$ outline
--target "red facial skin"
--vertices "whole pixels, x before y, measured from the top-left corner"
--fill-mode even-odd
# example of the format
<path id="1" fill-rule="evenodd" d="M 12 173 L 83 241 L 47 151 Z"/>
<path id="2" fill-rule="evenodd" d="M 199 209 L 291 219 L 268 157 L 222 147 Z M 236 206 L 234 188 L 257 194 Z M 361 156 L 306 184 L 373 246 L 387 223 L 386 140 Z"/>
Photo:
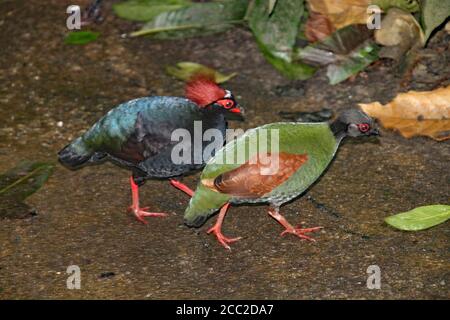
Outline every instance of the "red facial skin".
<path id="1" fill-rule="evenodd" d="M 226 98 L 227 99 L 221 99 L 215 102 L 220 105 L 225 109 L 233 113 L 241 113 L 241 111 L 239 108 L 235 107 L 236 104 L 234 100 Z"/>
<path id="2" fill-rule="evenodd" d="M 226 91 L 217 85 L 214 80 L 209 78 L 205 76 L 200 76 L 195 78 L 188 82 L 185 89 L 185 96 L 189 99 L 194 102 L 201 107 L 205 107 L 213 103 L 216 103 L 220 105 L 225 109 L 233 113 L 241 113 L 241 110 L 236 106 L 236 102 L 232 99 L 226 97 L 225 99 Z"/>

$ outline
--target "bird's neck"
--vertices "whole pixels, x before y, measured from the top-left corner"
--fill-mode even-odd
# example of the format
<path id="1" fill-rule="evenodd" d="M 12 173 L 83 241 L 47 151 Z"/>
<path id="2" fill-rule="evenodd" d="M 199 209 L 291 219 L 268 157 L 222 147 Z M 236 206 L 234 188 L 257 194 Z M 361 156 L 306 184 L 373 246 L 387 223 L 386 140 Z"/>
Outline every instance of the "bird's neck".
<path id="1" fill-rule="evenodd" d="M 222 125 L 225 121 L 225 117 L 223 113 L 219 112 L 216 110 L 200 109 L 201 115 L 202 113 L 202 118 L 209 126 L 213 127 L 217 127 Z"/>
<path id="2" fill-rule="evenodd" d="M 346 135 L 347 125 L 339 120 L 340 119 L 336 119 L 335 121 L 330 124 L 330 128 L 333 133 L 334 137 L 335 135 L 336 140 L 340 142 Z"/>

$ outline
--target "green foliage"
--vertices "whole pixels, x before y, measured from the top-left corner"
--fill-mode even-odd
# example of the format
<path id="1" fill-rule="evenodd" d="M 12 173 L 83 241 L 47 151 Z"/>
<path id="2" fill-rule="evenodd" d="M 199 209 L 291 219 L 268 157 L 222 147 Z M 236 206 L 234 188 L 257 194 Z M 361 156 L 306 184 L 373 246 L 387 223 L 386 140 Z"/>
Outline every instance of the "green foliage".
<path id="1" fill-rule="evenodd" d="M 401 230 L 412 231 L 416 231 L 426 229 L 442 223 L 446 221 L 450 218 L 450 205 L 430 205 L 416 208 L 410 211 L 394 215 L 386 218 L 385 221 L 390 225 L 396 228 Z"/>
<path id="2" fill-rule="evenodd" d="M 421 23 L 424 30 L 425 36 L 425 40 L 428 40 L 432 32 L 446 20 L 450 15 L 450 0 L 422 0 L 421 5 L 422 6 Z"/>
<path id="3" fill-rule="evenodd" d="M 247 6 L 247 1 L 243 0 L 231 0 L 229 1 L 223 1 L 204 3 L 194 3 L 180 9 L 164 12 L 151 19 L 142 29 L 131 34 L 133 36 L 148 35 L 152 35 L 156 38 L 165 39 L 182 38 L 205 35 L 224 31 L 232 27 L 234 23 L 242 22 Z"/>
<path id="4" fill-rule="evenodd" d="M 277 3 L 277 0 L 269 0 L 268 3 L 268 14 L 270 15 L 273 11 Z"/>
<path id="5" fill-rule="evenodd" d="M 148 21 L 160 14 L 167 11 L 171 11 L 179 9 L 191 3 L 189 0 L 130 0 L 128 1 L 122 2 L 114 4 L 113 7 L 114 12 L 120 17 L 124 19 L 136 21 Z"/>
<path id="6" fill-rule="evenodd" d="M 173 66 L 167 66 L 166 69 L 167 73 L 177 78 L 178 79 L 186 81 L 190 79 L 194 76 L 200 74 L 212 76 L 216 83 L 223 83 L 227 81 L 237 75 L 237 73 L 233 73 L 226 75 L 219 72 L 215 70 L 200 64 L 191 62 L 180 62 Z"/>
<path id="7" fill-rule="evenodd" d="M 300 21 L 304 11 L 304 0 L 286 0 L 277 2 L 275 7 L 268 8 L 266 0 L 255 0 L 247 14 L 249 25 L 265 58 L 277 69 L 288 77 L 296 79 L 305 79 L 310 77 L 314 72 L 315 69 L 302 63 L 293 63 L 293 54 L 299 27 Z M 269 14 L 269 9 L 274 10 Z"/>
<path id="8" fill-rule="evenodd" d="M 22 216 L 28 213 L 28 207 L 23 202 L 27 197 L 39 190 L 48 179 L 53 171 L 53 165 L 45 162 L 38 162 L 24 161 L 15 167 L 0 175 L 0 217 L 13 217 Z"/>
<path id="9" fill-rule="evenodd" d="M 408 12 L 415 13 L 413 12 L 418 12 L 420 9 L 419 1 L 417 0 L 372 0 L 371 3 L 372 4 L 379 6 L 382 10 L 386 12 L 389 8 L 396 7 Z"/>
<path id="10" fill-rule="evenodd" d="M 331 84 L 339 83 L 362 70 L 378 58 L 380 47 L 360 36 L 373 36 L 369 32 L 365 32 L 353 25 L 341 28 L 319 43 L 323 46 L 313 43 L 304 48 L 296 48 L 296 40 L 305 38 L 303 34 L 306 20 L 305 0 L 221 0 L 193 3 L 188 0 L 130 0 L 113 5 L 116 14 L 126 19 L 147 22 L 142 29 L 131 34 L 133 36 L 150 35 L 155 38 L 164 39 L 173 39 L 207 35 L 225 31 L 239 23 L 247 22 L 263 55 L 269 63 L 286 76 L 293 79 L 307 79 L 314 74 L 316 65 L 328 65 L 327 75 Z M 411 13 L 420 12 L 422 24 L 427 39 L 434 30 L 445 21 L 450 12 L 450 0 L 371 0 L 370 3 L 377 5 L 385 11 L 394 7 Z M 172 69 L 172 73 L 180 75 L 183 71 Z M 351 43 L 351 49 L 347 48 L 347 43 Z"/>
<path id="11" fill-rule="evenodd" d="M 379 46 L 369 39 L 371 34 L 365 26 L 350 25 L 336 31 L 332 34 L 321 41 L 312 44 L 298 50 L 295 57 L 309 63 L 317 64 L 323 66 L 327 66 L 327 76 L 332 85 L 339 83 L 358 73 L 374 61 L 378 59 Z"/>
<path id="12" fill-rule="evenodd" d="M 99 36 L 101 34 L 97 32 L 85 31 L 75 31 L 69 33 L 63 41 L 67 44 L 79 45 L 83 45 L 96 40 Z"/>
<path id="13" fill-rule="evenodd" d="M 378 59 L 379 46 L 374 43 L 369 43 L 345 56 L 342 60 L 335 64 L 329 65 L 327 69 L 327 76 L 329 80 L 332 85 L 339 83 L 347 79 L 351 76 L 356 74 L 365 69 L 370 64 Z"/>

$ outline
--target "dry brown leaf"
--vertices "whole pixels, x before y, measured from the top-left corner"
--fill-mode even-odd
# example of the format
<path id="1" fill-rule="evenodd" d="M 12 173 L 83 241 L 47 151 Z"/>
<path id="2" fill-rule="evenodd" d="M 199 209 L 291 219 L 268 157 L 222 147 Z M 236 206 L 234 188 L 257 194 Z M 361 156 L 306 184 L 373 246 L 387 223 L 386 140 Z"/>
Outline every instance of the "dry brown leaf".
<path id="1" fill-rule="evenodd" d="M 322 40 L 335 31 L 335 29 L 327 17 L 319 13 L 314 12 L 310 12 L 310 15 L 306 23 L 305 30 L 305 35 L 309 42 L 314 42 Z"/>
<path id="2" fill-rule="evenodd" d="M 410 138 L 417 135 L 427 136 L 439 141 L 450 139 L 450 84 L 449 86 L 430 91 L 419 92 L 415 91 L 411 91 L 399 94 L 394 100 L 384 106 L 378 102 L 366 104 L 359 104 L 363 111 L 373 117 L 379 119 L 385 128 L 394 129 L 398 130 L 405 138 Z"/>
<path id="3" fill-rule="evenodd" d="M 447 33 L 450 34 L 450 21 L 448 22 L 447 22 L 444 28 Z"/>
<path id="4" fill-rule="evenodd" d="M 328 18 L 335 29 L 339 29 L 348 25 L 355 24 L 366 24 L 368 16 L 367 12 L 367 8 L 370 4 L 371 0 L 308 0 L 310 10 L 322 14 Z"/>
<path id="5" fill-rule="evenodd" d="M 376 30 L 375 31 L 375 38 L 376 42 L 385 46 L 393 46 L 398 45 L 405 41 L 412 41 L 410 40 L 420 41 L 423 45 L 425 41 L 423 33 L 419 24 L 415 18 L 409 13 L 397 8 L 391 8 L 381 22 L 381 28 Z"/>
<path id="6" fill-rule="evenodd" d="M 376 42 L 386 47 L 383 48 L 379 55 L 381 57 L 385 57 L 397 60 L 404 56 L 407 51 L 413 47 L 425 45 L 425 36 L 419 24 L 412 14 L 397 8 L 391 8 L 381 22 L 381 28 L 376 30 L 374 35 Z"/>

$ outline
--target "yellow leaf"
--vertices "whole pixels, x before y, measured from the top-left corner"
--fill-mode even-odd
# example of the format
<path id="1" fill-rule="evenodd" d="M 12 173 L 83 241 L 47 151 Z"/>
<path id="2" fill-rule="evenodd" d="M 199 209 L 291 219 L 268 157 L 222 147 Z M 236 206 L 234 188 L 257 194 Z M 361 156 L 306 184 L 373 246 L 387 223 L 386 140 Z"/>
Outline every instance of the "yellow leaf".
<path id="1" fill-rule="evenodd" d="M 394 100 L 384 106 L 378 102 L 366 104 L 359 104 L 363 111 L 373 117 L 377 118 L 385 128 L 398 130 L 406 139 L 418 135 L 427 136 L 439 141 L 450 139 L 450 84 L 449 86 L 430 91 L 419 92 L 415 91 L 411 91 L 399 94 Z"/>
<path id="2" fill-rule="evenodd" d="M 376 30 L 375 31 L 375 39 L 377 43 L 386 46 L 395 46 L 407 41 L 408 42 L 420 42 L 421 45 L 425 44 L 424 34 L 419 24 L 413 15 L 397 8 L 392 8 L 387 13 L 381 23 L 381 28 Z"/>
<path id="3" fill-rule="evenodd" d="M 397 8 L 390 8 L 381 23 L 381 28 L 376 30 L 374 34 L 376 42 L 384 46 L 379 55 L 381 57 L 385 57 L 397 60 L 404 57 L 405 53 L 413 47 L 423 46 L 425 43 L 425 36 L 417 20 L 409 13 Z"/>
<path id="4" fill-rule="evenodd" d="M 194 76 L 199 75 L 204 75 L 209 76 L 214 79 L 216 83 L 220 84 L 225 82 L 229 80 L 237 75 L 237 73 L 225 74 L 219 72 L 215 70 L 200 64 L 192 62 L 180 62 L 173 66 L 167 66 L 166 69 L 167 73 L 181 80 L 187 81 Z"/>
<path id="5" fill-rule="evenodd" d="M 368 16 L 367 8 L 370 4 L 371 0 L 308 0 L 310 10 L 321 14 L 327 17 L 335 28 L 339 29 L 348 25 L 355 24 L 366 24 Z"/>

